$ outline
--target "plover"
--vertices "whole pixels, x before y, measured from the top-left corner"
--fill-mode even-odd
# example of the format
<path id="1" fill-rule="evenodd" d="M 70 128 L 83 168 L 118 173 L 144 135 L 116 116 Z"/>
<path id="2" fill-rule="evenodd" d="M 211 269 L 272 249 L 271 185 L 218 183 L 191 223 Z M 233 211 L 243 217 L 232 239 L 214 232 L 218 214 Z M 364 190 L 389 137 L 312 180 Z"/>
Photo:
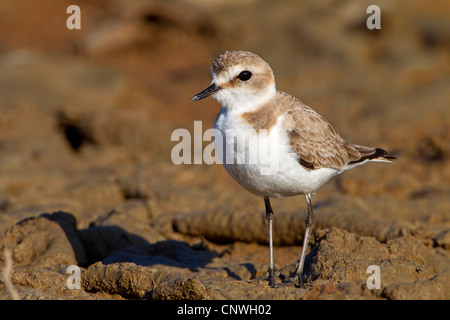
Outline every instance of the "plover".
<path id="1" fill-rule="evenodd" d="M 225 169 L 239 184 L 252 193 L 264 199 L 269 238 L 269 266 L 267 272 L 263 278 L 269 281 L 269 286 L 275 286 L 275 275 L 280 277 L 284 283 L 291 283 L 303 285 L 302 275 L 306 252 L 314 220 L 314 215 L 311 197 L 320 187 L 333 177 L 357 166 L 370 162 L 390 162 L 394 157 L 388 156 L 386 150 L 352 144 L 341 138 L 337 132 L 322 116 L 294 97 L 276 89 L 274 75 L 271 66 L 256 54 L 246 51 L 234 51 L 221 54 L 211 65 L 210 72 L 212 79 L 210 86 L 190 99 L 194 101 L 211 96 L 219 102 L 222 107 L 215 121 L 215 127 L 225 134 L 215 135 L 216 148 L 219 146 L 236 150 L 236 139 L 246 138 L 248 143 L 244 149 L 234 155 L 233 161 L 224 163 Z M 306 196 L 308 212 L 305 221 L 306 226 L 300 258 L 294 276 L 284 277 L 274 268 L 272 224 L 274 214 L 269 199 L 302 195 Z M 276 173 L 264 175 L 263 170 L 267 167 L 267 163 L 254 163 L 238 162 L 239 158 L 245 158 L 245 154 L 255 144 L 273 150 L 268 156 L 279 161 Z M 258 134 L 264 129 L 266 134 L 263 139 L 256 139 L 254 132 Z"/>

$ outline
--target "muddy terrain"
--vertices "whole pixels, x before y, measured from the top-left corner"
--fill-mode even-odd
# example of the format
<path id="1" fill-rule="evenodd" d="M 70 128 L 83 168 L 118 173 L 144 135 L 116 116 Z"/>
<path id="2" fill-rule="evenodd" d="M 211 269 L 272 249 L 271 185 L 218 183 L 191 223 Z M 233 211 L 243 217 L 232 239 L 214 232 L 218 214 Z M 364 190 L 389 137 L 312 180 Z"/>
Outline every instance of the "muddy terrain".
<path id="1" fill-rule="evenodd" d="M 0 269 L 13 262 L 0 283 L 0 299 L 12 299 L 11 285 L 20 299 L 450 299 L 450 30 L 449 26 L 450 8 L 444 1 L 417 2 L 312 1 L 280 0 L 218 1 L 188 0 L 166 1 L 75 1 L 81 9 L 81 30 L 69 30 L 66 26 L 68 1 L 2 0 L 0 6 Z M 171 159 L 173 130 L 184 127 L 193 133 L 194 121 L 202 121 L 202 131 L 212 127 L 220 105 L 210 98 L 194 103 L 188 99 L 210 84 L 209 65 L 221 51 L 252 50 L 272 65 L 278 89 L 294 95 L 328 119 L 343 137 L 352 143 L 383 148 L 398 158 L 393 164 L 376 163 L 357 168 L 329 181 L 313 198 L 316 221 L 305 266 L 306 286 L 269 288 L 266 281 L 248 282 L 266 272 L 269 259 L 267 230 L 263 201 L 240 187 L 220 165 L 194 164 L 175 165 Z M 272 200 L 274 215 L 275 264 L 284 275 L 293 272 L 301 251 L 307 207 L 303 196 Z M 366 8 L 373 3 L 381 7 L 381 30 L 366 29 Z M 369 266 L 379 267 L 380 288 L 368 288 Z"/>

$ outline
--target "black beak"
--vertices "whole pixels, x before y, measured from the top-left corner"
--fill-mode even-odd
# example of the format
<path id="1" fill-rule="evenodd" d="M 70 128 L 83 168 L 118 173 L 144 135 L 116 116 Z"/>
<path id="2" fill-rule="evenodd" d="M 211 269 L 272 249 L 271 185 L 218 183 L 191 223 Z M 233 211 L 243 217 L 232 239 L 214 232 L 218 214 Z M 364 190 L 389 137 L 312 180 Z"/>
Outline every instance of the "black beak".
<path id="1" fill-rule="evenodd" d="M 200 100 L 209 96 L 214 93 L 218 91 L 223 88 L 213 83 L 207 88 L 194 96 L 189 100 L 194 101 Z"/>

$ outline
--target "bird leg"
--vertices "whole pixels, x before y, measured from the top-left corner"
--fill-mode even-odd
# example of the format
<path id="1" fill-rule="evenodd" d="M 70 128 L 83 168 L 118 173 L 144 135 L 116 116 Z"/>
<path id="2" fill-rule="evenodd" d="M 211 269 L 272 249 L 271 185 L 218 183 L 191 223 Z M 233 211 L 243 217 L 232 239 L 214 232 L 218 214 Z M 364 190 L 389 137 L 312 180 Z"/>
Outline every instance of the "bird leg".
<path id="1" fill-rule="evenodd" d="M 311 195 L 307 193 L 306 198 L 308 206 L 308 213 L 305 222 L 306 227 L 302 250 L 300 259 L 294 275 L 293 277 L 289 277 L 283 282 L 290 284 L 298 282 L 301 287 L 303 284 L 302 276 L 303 274 L 303 269 L 306 255 L 306 251 L 308 246 L 310 234 L 313 226 L 314 220 L 314 214 L 311 201 Z"/>
<path id="2" fill-rule="evenodd" d="M 269 267 L 266 273 L 261 277 L 255 279 L 249 280 L 251 281 L 264 280 L 268 280 L 271 287 L 275 287 L 275 276 L 277 276 L 283 279 L 283 278 L 279 271 L 275 268 L 274 264 L 273 247 L 273 236 L 272 229 L 273 215 L 273 211 L 271 207 L 270 202 L 268 197 L 264 197 L 265 206 L 266 210 L 266 219 L 268 223 L 269 243 L 269 254 L 270 258 Z"/>

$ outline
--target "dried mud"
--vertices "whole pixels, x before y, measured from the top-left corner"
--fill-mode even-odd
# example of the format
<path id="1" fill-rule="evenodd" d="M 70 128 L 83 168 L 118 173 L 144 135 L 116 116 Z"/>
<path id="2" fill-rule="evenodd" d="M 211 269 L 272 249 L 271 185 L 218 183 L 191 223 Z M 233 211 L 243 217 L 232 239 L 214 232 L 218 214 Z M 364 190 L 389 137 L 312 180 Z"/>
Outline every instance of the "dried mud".
<path id="1" fill-rule="evenodd" d="M 377 3 L 382 9 L 382 30 L 369 31 L 365 26 L 367 4 L 356 0 L 343 4 L 325 0 L 312 2 L 287 1 L 231 1 L 212 4 L 201 0 L 78 2 L 82 10 L 82 30 L 68 30 L 65 26 L 68 1 L 4 1 L 0 6 L 0 96 L 0 268 L 4 269 L 4 248 L 11 249 L 13 260 L 11 279 L 22 299 L 450 299 L 450 165 L 449 48 L 448 7 L 439 1 L 403 6 L 399 3 Z M 352 170 L 332 180 L 312 198 L 317 219 L 305 265 L 305 286 L 269 288 L 266 281 L 247 281 L 263 275 L 268 265 L 267 234 L 263 201 L 240 188 L 219 165 L 174 165 L 171 160 L 171 132 L 178 127 L 193 131 L 193 120 L 203 121 L 203 131 L 211 127 L 220 107 L 211 98 L 193 105 L 188 99 L 209 84 L 208 66 L 220 52 L 236 49 L 252 50 L 262 56 L 274 69 L 278 88 L 296 96 L 327 118 L 346 140 L 359 144 L 378 146 L 390 151 L 398 158 L 393 164 L 372 164 Z M 303 240 L 306 200 L 301 196 L 273 201 L 275 257 L 277 268 L 286 275 L 294 271 Z M 381 288 L 370 290 L 367 284 L 371 264 L 380 267 Z M 80 267 L 80 288 L 70 289 L 68 269 L 72 264 Z M 0 299 L 12 298 L 0 280 Z"/>

